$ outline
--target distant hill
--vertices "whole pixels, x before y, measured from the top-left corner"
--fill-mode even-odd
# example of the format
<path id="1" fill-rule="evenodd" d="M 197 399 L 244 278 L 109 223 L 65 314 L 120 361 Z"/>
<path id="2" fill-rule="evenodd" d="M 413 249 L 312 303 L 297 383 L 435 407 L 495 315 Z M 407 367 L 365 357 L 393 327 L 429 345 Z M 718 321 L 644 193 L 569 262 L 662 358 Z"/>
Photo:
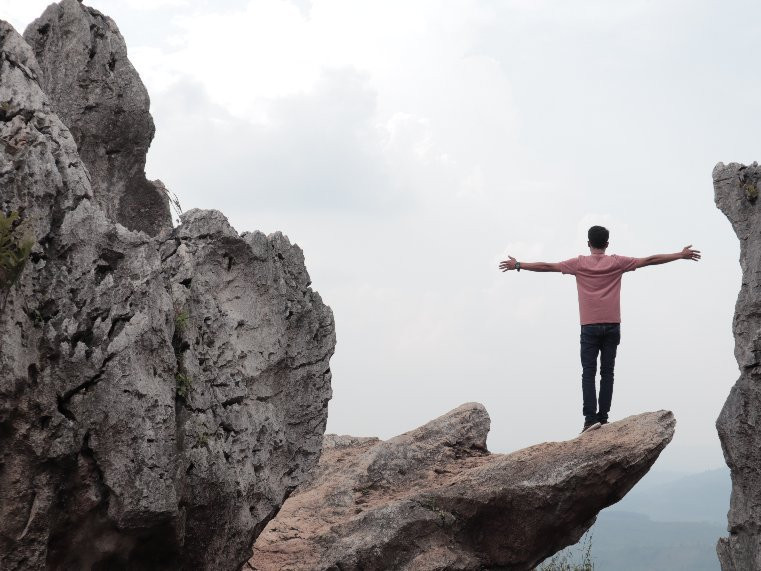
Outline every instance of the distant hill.
<path id="1" fill-rule="evenodd" d="M 731 490 L 731 482 L 728 467 L 695 474 L 664 480 L 663 476 L 656 473 L 650 482 L 646 482 L 647 477 L 618 503 L 610 507 L 607 511 L 626 512 L 644 514 L 654 521 L 669 522 L 706 522 L 715 523 L 725 526 Z"/>
<path id="2" fill-rule="evenodd" d="M 715 551 L 716 542 L 720 536 L 726 535 L 726 521 L 731 485 L 728 468 L 724 468 L 695 474 L 663 473 L 655 472 L 647 476 L 620 502 L 601 512 L 596 523 L 590 531 L 592 538 L 591 556 L 597 571 L 719 571 L 720 567 Z M 581 562 L 586 535 L 579 544 L 568 548 L 558 555 L 567 556 L 570 561 Z"/>
<path id="3" fill-rule="evenodd" d="M 724 527 L 718 524 L 679 522 L 655 522 L 640 514 L 606 511 L 601 514 L 592 530 L 592 544 L 591 555 L 597 571 L 719 571 L 720 567 L 715 550 L 716 541 L 724 532 Z"/>

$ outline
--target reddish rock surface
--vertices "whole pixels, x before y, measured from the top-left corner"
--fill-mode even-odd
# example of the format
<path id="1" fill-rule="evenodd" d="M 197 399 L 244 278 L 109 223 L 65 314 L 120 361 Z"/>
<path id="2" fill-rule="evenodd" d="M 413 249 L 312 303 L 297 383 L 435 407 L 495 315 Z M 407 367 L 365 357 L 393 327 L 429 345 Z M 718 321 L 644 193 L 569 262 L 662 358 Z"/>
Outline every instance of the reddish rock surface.
<path id="1" fill-rule="evenodd" d="M 512 569 L 530 569 L 565 546 L 575 543 L 594 522 L 598 511 L 620 500 L 650 468 L 674 434 L 675 419 L 670 411 L 659 411 L 633 416 L 568 441 L 544 443 L 509 454 L 490 454 L 485 447 L 490 420 L 482 404 L 468 403 L 415 430 L 389 440 L 327 435 L 317 472 L 291 496 L 258 539 L 247 568 L 259 571 L 325 569 L 401 570 L 467 569 L 502 566 Z"/>

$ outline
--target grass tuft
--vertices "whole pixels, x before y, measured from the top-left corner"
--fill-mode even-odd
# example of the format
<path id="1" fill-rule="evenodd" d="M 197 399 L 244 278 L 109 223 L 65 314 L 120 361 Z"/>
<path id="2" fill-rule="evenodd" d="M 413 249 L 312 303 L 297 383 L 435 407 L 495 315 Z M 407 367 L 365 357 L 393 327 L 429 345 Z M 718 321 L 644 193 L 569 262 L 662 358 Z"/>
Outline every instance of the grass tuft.
<path id="1" fill-rule="evenodd" d="M 175 329 L 179 332 L 183 332 L 186 328 L 188 323 L 189 315 L 188 310 L 181 310 L 176 313 L 175 318 Z"/>
<path id="2" fill-rule="evenodd" d="M 536 568 L 536 571 L 594 571 L 595 567 L 591 553 L 592 545 L 592 534 L 588 532 L 577 546 L 581 549 L 581 553 L 574 555 L 574 553 L 564 550 L 558 553 L 548 561 L 546 561 Z M 581 561 L 577 560 L 580 555 Z"/>
<path id="3" fill-rule="evenodd" d="M 6 215 L 0 211 L 0 289 L 9 289 L 17 281 L 23 270 L 35 241 L 23 236 L 20 226 L 20 217 L 16 211 Z"/>
<path id="4" fill-rule="evenodd" d="M 747 199 L 752 203 L 753 203 L 757 200 L 759 195 L 759 191 L 755 181 L 748 181 L 743 185 L 743 189 L 745 193 Z"/>
<path id="5" fill-rule="evenodd" d="M 181 398 L 185 399 L 189 393 L 192 388 L 192 378 L 186 374 L 181 372 L 177 372 L 175 376 L 176 386 L 176 394 Z"/>

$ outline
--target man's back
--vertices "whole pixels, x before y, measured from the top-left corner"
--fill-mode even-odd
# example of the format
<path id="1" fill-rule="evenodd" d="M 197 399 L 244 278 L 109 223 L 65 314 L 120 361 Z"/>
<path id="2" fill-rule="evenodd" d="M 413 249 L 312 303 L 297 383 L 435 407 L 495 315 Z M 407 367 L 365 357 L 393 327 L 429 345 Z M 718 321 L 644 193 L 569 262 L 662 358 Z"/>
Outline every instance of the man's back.
<path id="1" fill-rule="evenodd" d="M 604 254 L 608 246 L 609 231 L 601 226 L 592 226 L 588 232 L 590 256 L 580 256 L 559 263 L 537 262 L 520 262 L 511 256 L 498 264 L 501 271 L 522 270 L 541 272 L 560 272 L 576 276 L 581 323 L 580 350 L 582 369 L 582 384 L 584 425 L 583 431 L 599 427 L 607 422 L 612 400 L 615 361 L 620 338 L 620 291 L 622 274 L 642 267 L 662 264 L 681 259 L 696 261 L 700 259 L 700 252 L 687 245 L 681 252 L 669 254 L 657 254 L 641 258 L 634 258 Z M 598 399 L 595 383 L 598 354 L 600 358 L 600 390 Z"/>
<path id="2" fill-rule="evenodd" d="M 587 256 L 579 256 L 559 263 L 562 273 L 574 275 L 577 283 L 580 317 L 582 325 L 597 323 L 620 323 L 621 319 L 620 310 L 620 300 L 621 278 L 623 273 L 636 269 L 639 259 L 615 255 L 607 255 L 603 253 L 594 253 Z"/>

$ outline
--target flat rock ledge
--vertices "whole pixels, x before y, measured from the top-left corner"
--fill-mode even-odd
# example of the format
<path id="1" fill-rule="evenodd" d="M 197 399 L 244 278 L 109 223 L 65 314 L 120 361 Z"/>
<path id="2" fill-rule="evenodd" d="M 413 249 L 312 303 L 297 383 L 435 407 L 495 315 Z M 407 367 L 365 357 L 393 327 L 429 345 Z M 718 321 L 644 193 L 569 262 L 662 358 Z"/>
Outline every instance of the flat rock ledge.
<path id="1" fill-rule="evenodd" d="M 474 570 L 495 567 L 528 571 L 559 550 L 575 543 L 592 526 L 599 511 L 619 501 L 647 472 L 674 435 L 675 418 L 668 410 L 635 415 L 564 442 L 547 442 L 509 454 L 492 454 L 485 448 L 490 419 L 482 404 L 467 403 L 419 428 L 387 441 L 326 434 L 320 464 L 309 480 L 292 495 L 257 540 L 247 569 L 260 571 L 322 569 Z"/>

